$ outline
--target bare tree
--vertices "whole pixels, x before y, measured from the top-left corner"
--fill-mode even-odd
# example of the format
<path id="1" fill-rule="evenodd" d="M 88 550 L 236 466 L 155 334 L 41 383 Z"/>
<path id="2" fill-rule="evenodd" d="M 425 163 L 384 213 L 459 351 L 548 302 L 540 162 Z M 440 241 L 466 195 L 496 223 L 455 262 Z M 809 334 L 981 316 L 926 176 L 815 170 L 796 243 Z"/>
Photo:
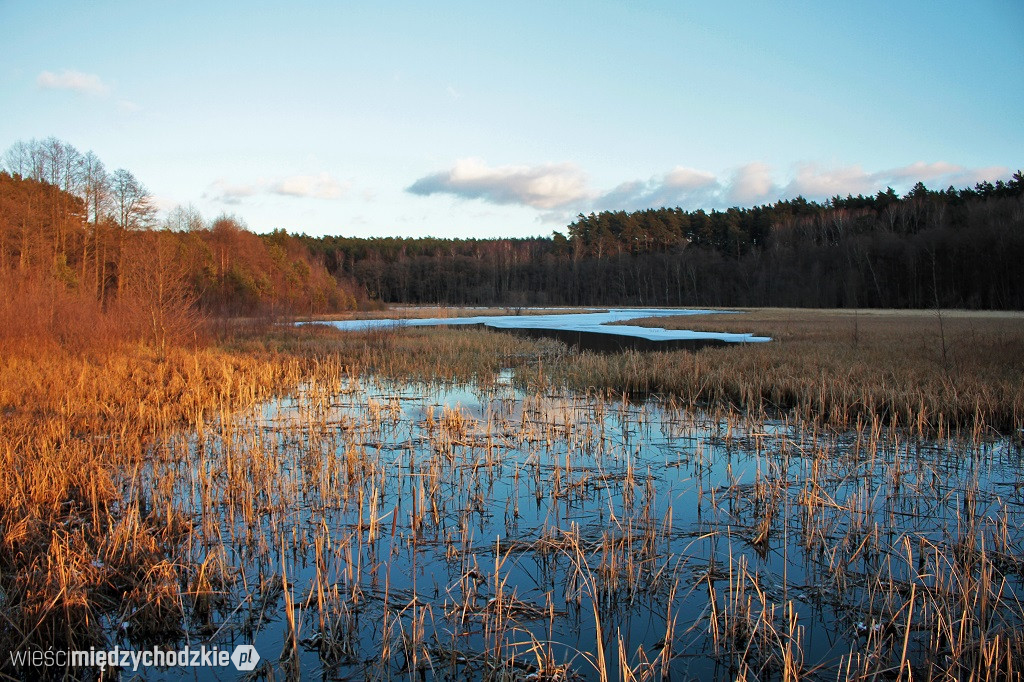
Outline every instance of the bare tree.
<path id="1" fill-rule="evenodd" d="M 200 316 L 197 310 L 197 294 L 189 284 L 185 267 L 180 257 L 180 237 L 165 231 L 151 231 L 134 237 L 125 247 L 130 252 L 123 275 L 124 291 L 118 302 L 123 314 L 136 321 L 139 333 L 163 351 L 169 343 L 183 342 L 193 337 L 200 325 Z"/>
<path id="2" fill-rule="evenodd" d="M 44 165 L 44 181 L 64 192 L 53 206 L 54 246 L 54 261 L 56 266 L 60 258 L 65 258 L 68 252 L 68 242 L 72 232 L 82 235 L 81 216 L 77 216 L 70 224 L 67 219 L 72 215 L 68 201 L 71 197 L 83 197 L 82 172 L 83 156 L 74 146 L 55 137 L 50 137 L 39 144 Z"/>
<path id="3" fill-rule="evenodd" d="M 7 149 L 4 158 L 4 168 L 13 175 L 25 178 L 32 177 L 32 158 L 31 143 L 20 140 Z"/>
<path id="4" fill-rule="evenodd" d="M 192 203 L 185 205 L 180 204 L 174 207 L 168 214 L 163 223 L 163 227 L 171 231 L 180 232 L 190 232 L 203 229 L 205 226 L 202 216 L 197 208 Z"/>
<path id="5" fill-rule="evenodd" d="M 9 148 L 5 155 L 5 165 L 10 172 L 25 178 L 41 181 L 47 180 L 45 155 L 43 149 L 43 142 L 33 139 L 29 141 L 18 141 Z"/>
<path id="6" fill-rule="evenodd" d="M 40 153 L 44 163 L 44 180 L 52 185 L 72 194 L 81 195 L 81 172 L 82 154 L 72 145 L 54 137 L 50 137 L 40 143 L 41 149 Z"/>
<path id="7" fill-rule="evenodd" d="M 104 241 L 101 247 L 103 221 L 109 212 L 111 192 L 110 187 L 110 178 L 102 162 L 95 153 L 90 150 L 82 157 L 83 196 L 86 206 L 86 217 L 91 233 L 91 244 L 93 252 L 93 261 L 96 295 L 102 300 L 105 277 L 106 255 L 106 245 Z M 84 280 L 88 259 L 88 251 L 90 239 L 83 239 L 82 270 Z"/>
<path id="8" fill-rule="evenodd" d="M 124 169 L 116 169 L 110 177 L 111 200 L 115 223 L 118 228 L 118 283 L 117 287 L 118 295 L 122 293 L 125 276 L 125 235 L 128 231 L 147 229 L 152 226 L 155 210 L 148 191 L 142 183 L 138 181 L 132 173 Z"/>
<path id="9" fill-rule="evenodd" d="M 82 233 L 79 223 L 78 208 L 72 198 L 81 196 L 81 171 L 82 155 L 75 147 L 55 137 L 51 137 L 44 140 L 19 141 L 12 145 L 5 154 L 5 165 L 12 174 L 45 183 L 61 190 L 64 194 L 55 196 L 50 205 L 49 221 L 42 228 L 48 232 L 52 230 L 51 255 L 54 268 L 63 268 L 62 258 L 66 258 L 69 238 L 74 233 Z"/>
<path id="10" fill-rule="evenodd" d="M 85 198 L 86 157 L 76 147 L 56 137 L 50 137 L 43 140 L 18 141 L 9 147 L 4 156 L 4 167 L 13 175 L 48 183 L 70 194 Z"/>
<path id="11" fill-rule="evenodd" d="M 152 226 L 156 208 L 152 205 L 152 199 L 147 189 L 131 172 L 124 169 L 116 169 L 110 177 L 110 187 L 115 221 L 123 231 L 147 229 Z"/>

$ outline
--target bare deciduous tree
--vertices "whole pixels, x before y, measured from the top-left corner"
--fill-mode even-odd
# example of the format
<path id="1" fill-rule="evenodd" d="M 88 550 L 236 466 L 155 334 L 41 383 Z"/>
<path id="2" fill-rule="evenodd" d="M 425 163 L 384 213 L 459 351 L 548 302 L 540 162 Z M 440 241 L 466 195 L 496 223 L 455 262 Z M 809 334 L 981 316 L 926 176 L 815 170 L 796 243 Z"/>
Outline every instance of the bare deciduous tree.
<path id="1" fill-rule="evenodd" d="M 124 169 L 116 169 L 110 177 L 110 188 L 115 220 L 118 226 L 124 231 L 146 229 L 151 228 L 156 210 L 152 203 L 152 199 L 147 189 L 131 172 Z"/>
<path id="2" fill-rule="evenodd" d="M 102 300 L 105 276 L 106 245 L 102 238 L 103 224 L 110 207 L 110 178 L 103 163 L 95 153 L 90 150 L 82 157 L 83 196 L 86 206 L 86 219 L 91 233 L 90 238 L 83 239 L 82 262 L 83 281 L 88 260 L 88 250 L 90 241 L 93 252 L 94 282 L 94 292 Z"/>
<path id="3" fill-rule="evenodd" d="M 152 226 L 155 209 L 147 189 L 131 172 L 124 169 L 116 169 L 110 177 L 111 202 L 115 222 L 118 228 L 118 261 L 117 274 L 118 278 L 117 291 L 120 296 L 123 290 L 125 277 L 125 235 L 128 231 L 146 229 Z"/>
<path id="4" fill-rule="evenodd" d="M 117 302 L 124 314 L 136 320 L 141 334 L 162 350 L 169 344 L 184 342 L 191 338 L 199 327 L 200 318 L 196 305 L 198 297 L 195 291 L 189 284 L 186 271 L 179 254 L 180 242 L 178 236 L 166 231 L 154 231 L 135 236 L 126 250 L 130 251 L 123 274 L 124 292 Z"/>
<path id="5" fill-rule="evenodd" d="M 192 203 L 185 205 L 180 204 L 174 207 L 168 214 L 163 223 L 164 228 L 176 232 L 192 232 L 198 230 L 203 229 L 205 226 L 201 213 Z"/>

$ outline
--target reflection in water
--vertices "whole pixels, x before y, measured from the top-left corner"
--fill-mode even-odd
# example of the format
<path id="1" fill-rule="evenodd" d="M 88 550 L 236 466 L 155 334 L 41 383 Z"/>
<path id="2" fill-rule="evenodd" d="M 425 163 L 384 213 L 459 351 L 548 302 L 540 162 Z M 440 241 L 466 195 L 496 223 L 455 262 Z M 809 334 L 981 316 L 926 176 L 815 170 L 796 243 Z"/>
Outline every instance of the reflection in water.
<path id="1" fill-rule="evenodd" d="M 352 320 L 321 322 L 345 331 L 360 331 L 392 327 L 432 326 L 445 325 L 482 325 L 490 328 L 508 330 L 560 332 L 588 336 L 594 335 L 616 337 L 651 342 L 706 342 L 745 343 L 770 341 L 770 338 L 747 334 L 674 330 L 617 324 L 626 321 L 645 318 L 715 314 L 729 314 L 725 311 L 681 309 L 640 309 L 632 308 L 587 312 L 550 314 L 510 315 L 431 318 Z"/>
<path id="2" fill-rule="evenodd" d="M 1021 627 L 1021 532 L 1024 510 L 1021 451 L 1009 443 L 928 443 L 871 423 L 851 434 L 696 412 L 666 402 L 629 403 L 597 395 L 523 393 L 505 371 L 485 386 L 435 386 L 367 380 L 313 386 L 164 448 L 189 448 L 191 458 L 152 458 L 154 505 L 174 503 L 190 513 L 204 541 L 191 550 L 207 591 L 193 604 L 184 627 L 196 641 L 254 642 L 267 664 L 307 676 L 404 677 L 539 679 L 622 677 L 627 666 L 638 676 L 670 673 L 673 679 L 771 678 L 816 669 L 825 678 L 900 667 L 904 656 L 916 666 L 976 665 L 987 641 Z"/>

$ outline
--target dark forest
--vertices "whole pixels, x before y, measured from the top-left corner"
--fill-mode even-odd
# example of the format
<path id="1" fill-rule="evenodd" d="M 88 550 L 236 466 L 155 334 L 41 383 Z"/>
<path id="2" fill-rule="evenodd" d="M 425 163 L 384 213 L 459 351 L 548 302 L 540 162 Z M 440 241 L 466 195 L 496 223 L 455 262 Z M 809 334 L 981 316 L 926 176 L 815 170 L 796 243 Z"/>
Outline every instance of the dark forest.
<path id="1" fill-rule="evenodd" d="M 663 208 L 628 213 L 620 211 L 578 216 L 568 227 L 568 237 L 556 232 L 551 238 L 475 240 L 322 237 L 301 239 L 334 275 L 353 279 L 373 298 L 386 302 L 521 305 L 649 305 L 933 308 L 938 307 L 1017 309 L 1024 307 L 1024 178 L 1019 171 L 1008 182 L 982 183 L 973 188 L 932 191 L 920 183 L 902 198 L 890 188 L 873 196 L 834 197 L 822 204 L 798 198 L 769 205 L 710 212 Z"/>
<path id="2" fill-rule="evenodd" d="M 1024 309 L 1024 177 L 1019 171 L 1007 180 L 961 189 L 931 190 L 919 183 L 903 197 L 890 188 L 871 196 L 837 196 L 820 203 L 800 197 L 768 205 L 712 211 L 666 208 L 579 214 L 563 234 L 526 239 L 361 238 L 251 233 L 236 216 L 223 215 L 206 222 L 193 207 L 177 207 L 159 222 L 147 188 L 128 170 L 107 171 L 95 155 L 53 138 L 16 144 L 7 152 L 0 178 L 0 274 L 9 289 L 55 288 L 106 308 L 132 298 L 135 309 L 173 305 L 216 315 L 312 315 L 393 303 L 522 306 L 535 305 L 741 306 Z"/>

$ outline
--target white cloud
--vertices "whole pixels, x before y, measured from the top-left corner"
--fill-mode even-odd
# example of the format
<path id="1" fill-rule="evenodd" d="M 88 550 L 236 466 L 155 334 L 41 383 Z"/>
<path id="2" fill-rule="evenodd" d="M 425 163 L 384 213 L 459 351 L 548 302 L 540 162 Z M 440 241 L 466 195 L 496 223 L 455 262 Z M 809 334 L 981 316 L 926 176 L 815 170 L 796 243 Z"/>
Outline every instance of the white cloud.
<path id="1" fill-rule="evenodd" d="M 477 198 L 496 204 L 518 204 L 546 210 L 564 207 L 587 197 L 588 193 L 584 173 L 572 163 L 548 164 L 533 166 L 507 166 L 489 167 L 479 159 L 463 159 L 456 162 L 451 169 L 422 177 L 407 188 L 408 192 L 423 196 L 442 193 L 470 199 Z"/>
<path id="2" fill-rule="evenodd" d="M 768 202 L 778 199 L 778 189 L 773 179 L 771 169 L 767 164 L 760 162 L 752 162 L 742 166 L 735 170 L 730 181 L 726 194 L 729 203 L 741 206 L 745 206 Z"/>
<path id="3" fill-rule="evenodd" d="M 117 102 L 118 109 L 123 113 L 132 114 L 141 111 L 141 107 L 133 101 L 122 99 Z"/>
<path id="4" fill-rule="evenodd" d="M 878 174 L 904 182 L 915 183 L 919 181 L 925 182 L 938 178 L 962 172 L 965 168 L 945 162 L 939 162 L 927 163 L 919 161 L 908 165 L 884 171 Z"/>
<path id="5" fill-rule="evenodd" d="M 203 194 L 203 198 L 211 199 L 217 201 L 228 204 L 236 204 L 240 203 L 242 199 L 252 196 L 258 193 L 257 189 L 254 185 L 248 184 L 232 184 L 222 179 L 218 179 L 212 183 Z"/>
<path id="6" fill-rule="evenodd" d="M 714 174 L 681 166 L 678 166 L 664 175 L 663 186 L 689 190 L 706 189 L 717 185 L 718 181 Z"/>
<path id="7" fill-rule="evenodd" d="M 973 169 L 943 161 L 933 162 L 918 161 L 907 165 L 868 173 L 858 165 L 827 169 L 808 163 L 797 165 L 794 176 L 785 188 L 784 195 L 789 196 L 801 195 L 813 199 L 823 199 L 831 197 L 864 194 L 871 195 L 890 186 L 905 194 L 916 182 L 922 182 L 931 189 L 973 187 L 977 182 L 1007 177 L 1010 173 L 1009 168 L 998 166 Z"/>
<path id="8" fill-rule="evenodd" d="M 309 175 L 297 175 L 282 179 L 270 184 L 269 191 L 276 194 L 288 196 L 328 199 L 338 199 L 347 191 L 347 185 L 342 184 L 325 172 L 315 176 Z"/>
<path id="9" fill-rule="evenodd" d="M 542 210 L 540 219 L 545 222 L 562 222 L 577 211 L 616 209 L 637 209 L 651 206 L 680 205 L 696 208 L 706 203 L 719 189 L 718 179 L 712 173 L 679 166 L 664 174 L 646 181 L 636 180 L 624 182 L 609 190 L 600 192 L 588 187 L 584 172 L 573 163 L 554 163 L 530 166 L 514 165 L 491 167 L 476 158 L 456 161 L 451 169 L 422 177 L 407 188 L 408 192 L 419 195 L 447 194 L 467 199 L 480 199 L 488 203 L 526 206 Z"/>
<path id="10" fill-rule="evenodd" d="M 864 172 L 860 165 L 856 165 L 831 169 L 825 169 L 813 163 L 804 163 L 796 166 L 795 175 L 786 186 L 783 193 L 791 198 L 800 195 L 810 198 L 824 198 L 839 195 L 873 193 L 878 190 L 877 184 L 879 180 Z"/>
<path id="11" fill-rule="evenodd" d="M 971 169 L 962 168 L 946 176 L 942 185 L 936 183 L 934 189 L 939 189 L 951 185 L 957 188 L 966 187 L 972 187 L 979 182 L 988 181 L 993 182 L 999 179 L 1008 179 L 1014 172 L 1009 168 L 1002 165 Z"/>
<path id="12" fill-rule="evenodd" d="M 598 210 L 633 210 L 652 207 L 669 206 L 678 206 L 695 209 L 718 203 L 717 197 L 721 189 L 720 183 L 713 173 L 678 166 L 663 175 L 654 177 L 646 181 L 628 181 L 620 184 L 614 188 L 595 197 L 593 203 Z"/>
<path id="13" fill-rule="evenodd" d="M 331 200 L 341 198 L 348 190 L 348 184 L 340 182 L 327 173 L 323 172 L 317 175 L 296 175 L 273 180 L 260 179 L 253 183 L 230 183 L 223 179 L 218 179 L 209 185 L 202 197 L 229 204 L 238 204 L 244 199 L 252 196 L 270 194 L 282 196 Z"/>
<path id="14" fill-rule="evenodd" d="M 812 200 L 822 201 L 837 195 L 873 194 L 890 186 L 904 194 L 919 180 L 932 189 L 970 187 L 980 181 L 1009 177 L 1010 170 L 1001 166 L 972 169 L 946 162 L 919 162 L 875 172 L 867 172 L 859 165 L 827 167 L 811 162 L 795 164 L 788 178 L 780 182 L 770 165 L 757 161 L 744 164 L 723 178 L 707 171 L 680 166 L 646 180 L 627 180 L 604 192 L 588 187 L 584 172 L 574 164 L 567 163 L 532 166 L 510 166 L 490 167 L 476 159 L 456 161 L 452 169 L 422 177 L 406 189 L 409 193 L 421 195 L 440 193 L 481 200 L 493 204 L 512 204 L 539 209 L 538 218 L 541 222 L 565 223 L 578 213 L 606 210 L 637 210 L 667 206 L 688 209 L 720 209 L 730 206 L 747 207 L 802 196 Z"/>
<path id="15" fill-rule="evenodd" d="M 36 80 L 38 86 L 45 89 L 64 89 L 95 96 L 102 96 L 108 94 L 111 89 L 98 75 L 85 73 L 73 70 L 64 70 L 59 73 L 48 71 L 41 72 Z"/>

